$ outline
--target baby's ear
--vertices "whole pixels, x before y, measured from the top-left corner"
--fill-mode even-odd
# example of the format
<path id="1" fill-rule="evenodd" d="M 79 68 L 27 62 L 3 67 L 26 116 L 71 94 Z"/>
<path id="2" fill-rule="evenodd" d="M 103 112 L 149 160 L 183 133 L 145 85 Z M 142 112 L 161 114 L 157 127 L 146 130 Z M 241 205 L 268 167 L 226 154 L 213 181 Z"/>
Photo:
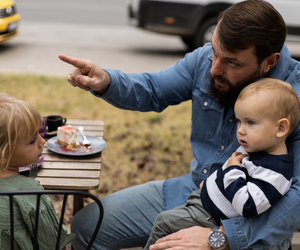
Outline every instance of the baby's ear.
<path id="1" fill-rule="evenodd" d="M 283 118 L 279 120 L 277 124 L 278 124 L 277 133 L 277 137 L 283 137 L 287 135 L 289 131 L 290 125 L 290 123 L 288 119 L 284 118 Z"/>

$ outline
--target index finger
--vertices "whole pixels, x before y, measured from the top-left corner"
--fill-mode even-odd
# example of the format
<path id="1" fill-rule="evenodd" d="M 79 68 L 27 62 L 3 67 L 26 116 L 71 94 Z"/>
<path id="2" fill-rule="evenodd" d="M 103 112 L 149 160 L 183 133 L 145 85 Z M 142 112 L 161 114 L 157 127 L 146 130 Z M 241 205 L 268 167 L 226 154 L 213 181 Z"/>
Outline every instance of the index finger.
<path id="1" fill-rule="evenodd" d="M 240 161 L 245 157 L 250 156 L 247 154 L 240 154 L 235 157 Z"/>
<path id="2" fill-rule="evenodd" d="M 248 154 L 242 154 L 242 158 L 247 157 L 250 155 Z"/>
<path id="3" fill-rule="evenodd" d="M 181 239 L 178 234 L 178 232 L 174 233 L 173 233 L 166 236 L 157 240 L 156 243 L 159 243 L 171 241 L 176 241 Z"/>
<path id="4" fill-rule="evenodd" d="M 233 153 L 232 152 L 232 156 L 236 156 L 234 157 L 241 155 L 242 153 L 237 151 Z"/>
<path id="5" fill-rule="evenodd" d="M 80 69 L 84 68 L 86 65 L 85 60 L 75 58 L 71 57 L 61 54 L 58 55 L 59 59 Z"/>
<path id="6" fill-rule="evenodd" d="M 149 249 L 152 250 L 158 250 L 173 249 L 171 248 L 177 246 L 177 242 L 169 241 L 161 241 L 161 239 L 159 239 L 156 243 L 150 246 Z"/>

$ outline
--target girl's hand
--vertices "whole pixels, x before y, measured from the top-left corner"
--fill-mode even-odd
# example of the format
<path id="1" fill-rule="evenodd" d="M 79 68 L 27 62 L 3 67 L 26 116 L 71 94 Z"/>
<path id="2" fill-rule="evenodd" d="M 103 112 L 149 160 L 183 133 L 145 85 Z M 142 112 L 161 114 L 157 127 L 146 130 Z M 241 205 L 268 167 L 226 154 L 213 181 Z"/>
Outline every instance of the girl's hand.
<path id="1" fill-rule="evenodd" d="M 240 152 L 234 152 L 231 156 L 228 161 L 227 167 L 234 165 L 238 165 L 238 166 L 242 167 L 242 163 L 241 162 L 243 158 L 249 156 L 248 154 L 243 154 Z"/>

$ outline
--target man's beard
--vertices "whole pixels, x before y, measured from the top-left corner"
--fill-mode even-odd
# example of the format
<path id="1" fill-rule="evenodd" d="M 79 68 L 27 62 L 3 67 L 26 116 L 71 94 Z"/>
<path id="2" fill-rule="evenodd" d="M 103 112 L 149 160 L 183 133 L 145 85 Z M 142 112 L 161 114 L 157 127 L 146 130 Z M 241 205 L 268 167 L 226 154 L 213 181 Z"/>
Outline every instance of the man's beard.
<path id="1" fill-rule="evenodd" d="M 238 82 L 234 85 L 231 83 L 226 79 L 221 76 L 215 76 L 211 75 L 207 86 L 208 88 L 208 95 L 218 102 L 220 106 L 224 108 L 228 108 L 233 107 L 237 98 L 239 94 L 242 90 L 244 88 L 258 79 L 259 78 L 264 76 L 260 74 L 260 67 L 258 67 L 258 69 L 251 75 L 245 79 Z M 224 91 L 219 88 L 215 82 L 215 79 L 219 81 L 228 85 L 228 89 Z"/>

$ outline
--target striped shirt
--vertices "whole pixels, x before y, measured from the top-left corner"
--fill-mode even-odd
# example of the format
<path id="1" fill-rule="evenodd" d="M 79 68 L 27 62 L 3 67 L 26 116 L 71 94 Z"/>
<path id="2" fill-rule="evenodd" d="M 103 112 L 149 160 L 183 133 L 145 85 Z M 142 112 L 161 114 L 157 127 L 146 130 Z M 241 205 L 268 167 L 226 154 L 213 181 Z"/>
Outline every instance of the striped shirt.
<path id="1" fill-rule="evenodd" d="M 265 211 L 273 205 L 289 190 L 292 181 L 293 167 L 293 158 L 291 148 L 288 146 L 289 154 L 281 155 L 272 155 L 265 152 L 247 153 L 242 146 L 236 150 L 250 156 L 244 157 L 242 161 L 242 167 L 235 165 L 227 167 L 228 161 L 219 169 L 210 175 L 205 181 L 201 193 L 201 199 L 203 206 L 211 215 L 215 222 L 220 226 L 221 220 L 241 216 L 249 218 L 257 215 Z"/>

